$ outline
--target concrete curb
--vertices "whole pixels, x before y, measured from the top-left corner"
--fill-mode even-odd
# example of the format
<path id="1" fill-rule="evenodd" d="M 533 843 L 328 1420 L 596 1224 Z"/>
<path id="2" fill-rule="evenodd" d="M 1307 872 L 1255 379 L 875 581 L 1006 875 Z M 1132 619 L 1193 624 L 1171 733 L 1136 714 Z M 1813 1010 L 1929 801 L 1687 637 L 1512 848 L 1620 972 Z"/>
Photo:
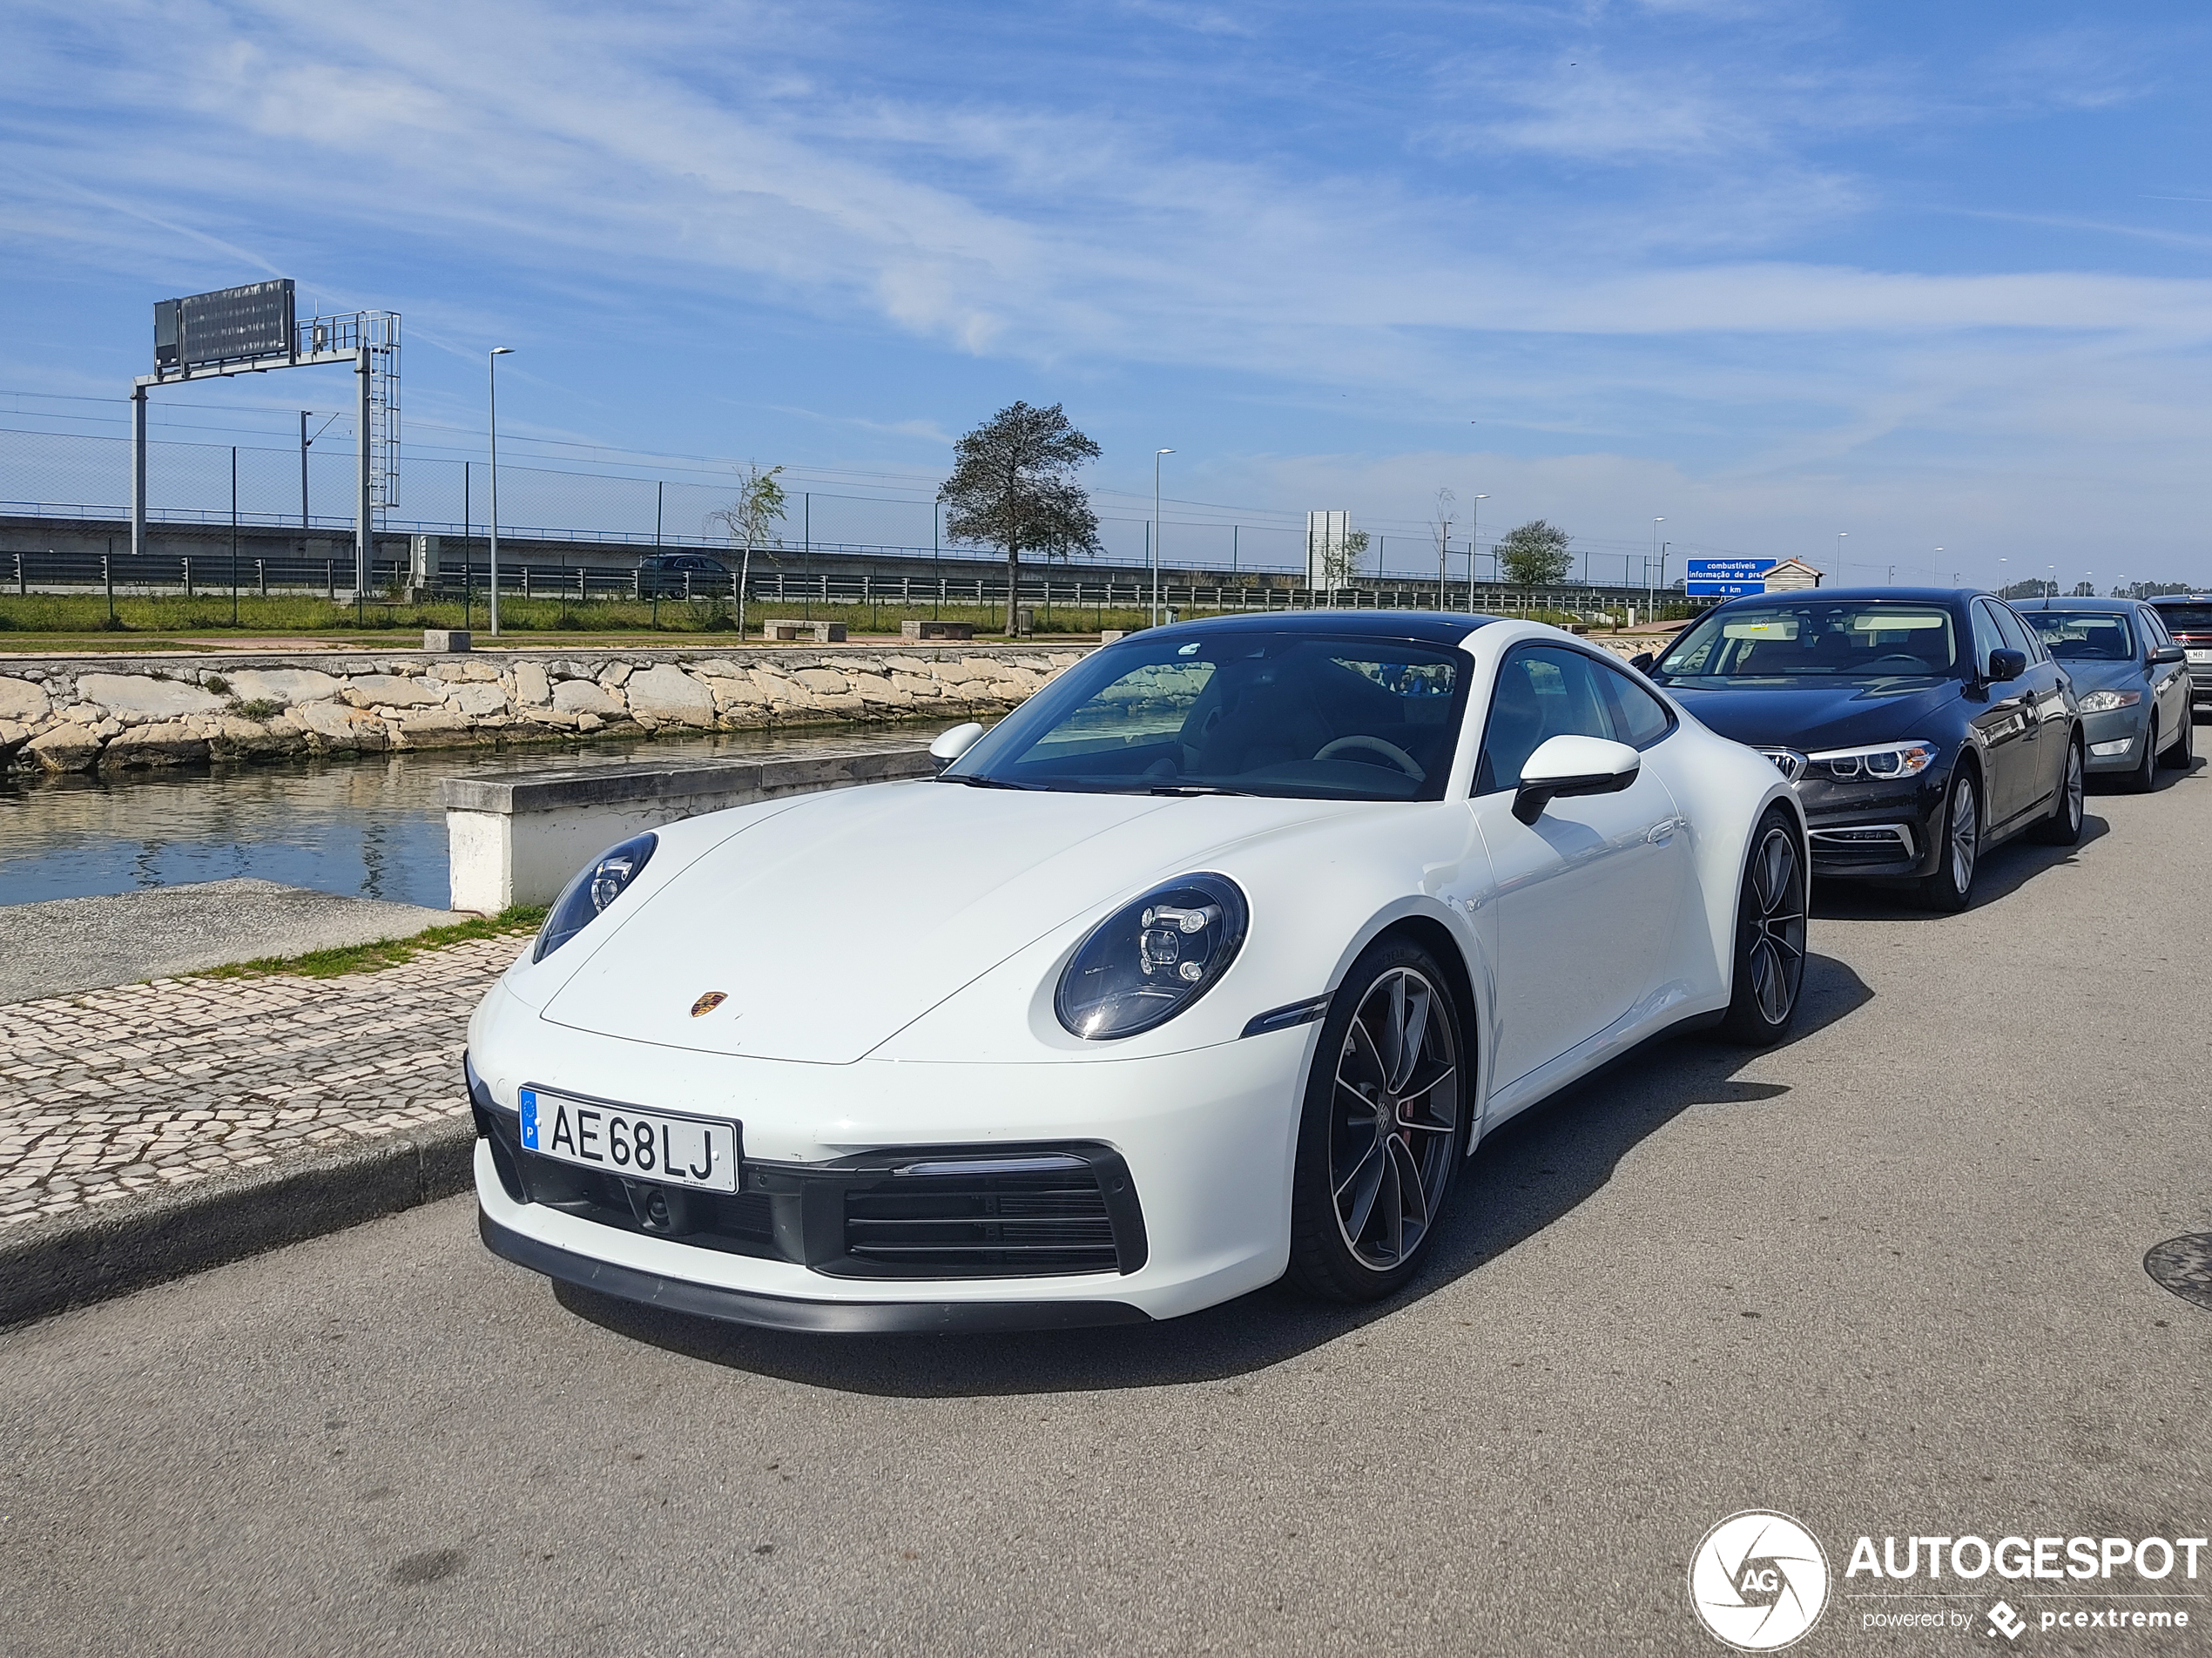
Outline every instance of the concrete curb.
<path id="1" fill-rule="evenodd" d="M 466 1113 L 436 1123 L 327 1148 L 105 1204 L 77 1217 L 25 1223 L 0 1234 L 0 1328 L 133 1291 L 187 1274 L 457 1194 L 471 1185 L 475 1128 Z"/>

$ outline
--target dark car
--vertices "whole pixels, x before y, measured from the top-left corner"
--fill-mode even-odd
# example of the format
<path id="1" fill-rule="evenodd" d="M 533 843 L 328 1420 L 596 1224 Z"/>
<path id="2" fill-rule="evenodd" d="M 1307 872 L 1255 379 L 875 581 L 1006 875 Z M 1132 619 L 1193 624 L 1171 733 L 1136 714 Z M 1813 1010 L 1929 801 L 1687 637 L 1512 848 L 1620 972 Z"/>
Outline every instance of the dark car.
<path id="1" fill-rule="evenodd" d="M 637 593 L 640 597 L 685 597 L 726 595 L 731 591 L 732 571 L 722 561 L 709 556 L 695 554 L 659 553 L 644 556 L 639 562 L 637 576 Z"/>
<path id="2" fill-rule="evenodd" d="M 2175 642 L 2185 649 L 2193 690 L 2194 706 L 2212 708 L 2212 595 L 2163 596 L 2146 601 Z"/>
<path id="3" fill-rule="evenodd" d="M 1736 600 L 1705 613 L 1657 658 L 1635 663 L 1710 729 L 1764 751 L 1795 785 L 1809 823 L 1812 872 L 1819 876 L 1913 878 L 1930 907 L 1955 911 L 1967 907 L 1981 853 L 2022 830 L 2052 844 L 2072 845 L 2080 833 L 2087 756 L 2069 678 L 2015 611 L 1989 594 L 1973 590 L 1869 588 L 1773 594 Z"/>
<path id="4" fill-rule="evenodd" d="M 2060 597 L 2013 602 L 2013 607 L 2038 634 L 2048 651 L 2068 672 L 2082 720 L 2089 775 L 2118 774 L 2137 792 L 2150 790 L 2161 759 L 2185 769 L 2194 762 L 2191 689 L 2182 647 L 2174 642 L 2150 607 L 2134 600 Z"/>

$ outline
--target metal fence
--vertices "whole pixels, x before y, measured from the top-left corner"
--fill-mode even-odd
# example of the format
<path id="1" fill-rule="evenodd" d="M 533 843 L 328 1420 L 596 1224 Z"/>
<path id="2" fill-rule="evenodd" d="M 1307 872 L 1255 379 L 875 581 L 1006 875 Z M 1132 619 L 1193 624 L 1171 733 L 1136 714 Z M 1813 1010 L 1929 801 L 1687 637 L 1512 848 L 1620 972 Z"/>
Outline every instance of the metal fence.
<path id="1" fill-rule="evenodd" d="M 322 596 L 333 601 L 351 590 L 353 559 L 262 552 L 225 545 L 219 533 L 195 552 L 130 556 L 35 549 L 0 552 L 0 577 L 17 595 L 93 590 L 121 596 Z M 1004 609 L 1008 588 L 1003 579 L 908 571 L 852 575 L 757 570 L 744 584 L 748 612 L 754 617 L 871 607 L 898 610 Z M 622 600 L 725 604 L 738 598 L 738 576 L 672 571 L 650 576 L 639 570 L 502 557 L 498 576 L 502 597 L 578 603 Z M 1330 592 L 1257 578 L 1242 583 L 1164 581 L 1158 590 L 1162 607 L 1184 614 L 1315 609 L 1434 610 L 1437 586 L 1370 581 Z M 436 573 L 419 581 L 408 558 L 381 559 L 372 570 L 373 588 L 395 602 L 482 602 L 491 591 L 489 559 L 447 551 Z M 1148 581 L 1089 578 L 1046 571 L 1020 583 L 1016 608 L 1130 611 L 1150 608 L 1154 591 Z M 1608 606 L 1604 596 L 1590 588 L 1517 589 L 1460 583 L 1447 588 L 1447 608 L 1490 614 L 1535 610 L 1590 616 Z"/>
<path id="2" fill-rule="evenodd" d="M 150 440 L 147 458 L 148 520 L 158 525 L 242 526 L 320 535 L 352 532 L 356 489 L 355 458 L 341 429 L 303 449 Z M 668 477 L 502 462 L 498 471 L 502 540 L 597 543 L 616 548 L 726 547 L 728 538 L 711 516 L 733 503 L 737 478 Z M 128 518 L 130 444 L 122 438 L 0 427 L 0 515 L 34 518 L 119 521 Z M 934 501 L 829 489 L 792 488 L 782 550 L 903 559 L 974 552 L 945 543 Z M 1305 576 L 1305 530 L 1283 524 L 1170 522 L 1162 535 L 1162 568 L 1226 576 Z M 408 454 L 403 462 L 405 512 L 381 515 L 377 533 L 482 536 L 489 518 L 489 469 L 484 462 Z M 1359 583 L 1434 590 L 1437 548 L 1431 536 L 1376 534 Z M 1646 554 L 1595 549 L 1575 552 L 1575 583 L 1623 594 L 1645 590 L 1656 570 Z M 1151 558 L 1150 514 L 1118 513 L 1102 508 L 1103 556 L 1076 563 L 1147 565 Z M 1461 536 L 1449 543 L 1447 563 L 1462 591 L 1469 576 L 1470 543 Z M 1494 547 L 1475 547 L 1473 575 L 1482 583 L 1499 578 Z"/>

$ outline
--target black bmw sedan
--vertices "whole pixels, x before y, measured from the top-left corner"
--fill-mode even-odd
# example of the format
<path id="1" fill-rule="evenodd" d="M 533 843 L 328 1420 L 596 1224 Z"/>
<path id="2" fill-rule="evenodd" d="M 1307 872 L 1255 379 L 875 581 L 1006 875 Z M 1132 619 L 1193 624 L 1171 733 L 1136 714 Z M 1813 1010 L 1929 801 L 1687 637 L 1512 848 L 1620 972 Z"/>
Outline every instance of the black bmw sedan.
<path id="1" fill-rule="evenodd" d="M 1636 664 L 1713 731 L 1764 751 L 1795 785 L 1809 821 L 1812 873 L 1823 876 L 1913 878 L 1931 908 L 1966 908 L 1982 853 L 2022 830 L 2052 844 L 2073 845 L 2082 825 L 2085 758 L 2080 717 L 2068 676 L 2012 608 L 1986 592 L 1880 588 L 1807 591 L 1737 599 L 1705 613 L 1657 658 L 1637 657 Z"/>

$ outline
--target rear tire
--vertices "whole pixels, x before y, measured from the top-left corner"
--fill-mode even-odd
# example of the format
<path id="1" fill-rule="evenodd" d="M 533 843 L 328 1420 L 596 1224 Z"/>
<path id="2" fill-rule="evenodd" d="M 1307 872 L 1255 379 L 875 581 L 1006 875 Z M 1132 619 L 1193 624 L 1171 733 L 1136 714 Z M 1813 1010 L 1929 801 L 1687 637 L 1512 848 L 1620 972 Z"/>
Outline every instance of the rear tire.
<path id="1" fill-rule="evenodd" d="M 2061 846 L 2072 846 L 2079 842 L 2085 817 L 2086 753 L 2079 738 L 2070 738 L 2066 769 L 2059 794 L 2049 816 L 2033 827 L 2033 839 L 2042 844 Z M 2144 766 L 2147 773 L 2155 745 L 2155 725 L 2148 734 Z"/>
<path id="2" fill-rule="evenodd" d="M 1291 1191 L 1291 1282 L 1311 1295 L 1340 1302 L 1371 1302 L 1393 1294 L 1418 1274 L 1464 1153 L 1473 1083 L 1461 1016 L 1445 973 L 1429 952 L 1406 940 L 1386 938 L 1365 951 L 1347 974 L 1325 1021 L 1306 1087 Z"/>
<path id="3" fill-rule="evenodd" d="M 1939 828 L 1941 842 L 1940 859 L 1936 872 L 1920 881 L 1920 893 L 1924 907 L 1939 913 L 1960 913 L 1971 906 L 1973 884 L 1978 868 L 1980 846 L 1981 799 L 1978 781 L 1972 770 L 1961 768 L 1952 780 Z"/>
<path id="4" fill-rule="evenodd" d="M 1770 1046 L 1786 1035 L 1796 1016 L 1802 983 L 1806 934 L 1808 880 L 1804 854 L 1788 812 L 1771 807 L 1756 826 L 1740 886 L 1730 1003 L 1721 1028 L 1729 1040 L 1753 1047 Z"/>

